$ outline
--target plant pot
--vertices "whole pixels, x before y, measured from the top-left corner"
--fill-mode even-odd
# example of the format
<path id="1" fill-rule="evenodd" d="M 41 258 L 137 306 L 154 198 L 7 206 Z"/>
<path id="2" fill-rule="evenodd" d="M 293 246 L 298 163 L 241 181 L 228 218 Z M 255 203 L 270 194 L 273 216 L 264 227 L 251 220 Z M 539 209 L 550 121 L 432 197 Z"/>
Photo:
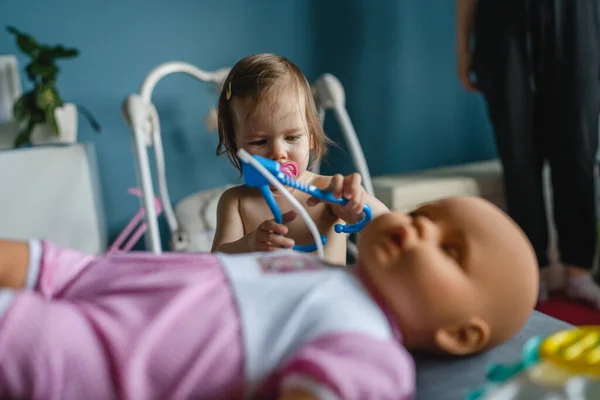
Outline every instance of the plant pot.
<path id="1" fill-rule="evenodd" d="M 49 124 L 39 124 L 34 127 L 31 137 L 31 142 L 33 145 L 54 144 L 69 144 L 77 142 L 78 124 L 78 111 L 76 105 L 72 103 L 64 103 L 64 105 L 55 110 L 55 116 L 59 131 L 59 136 L 52 129 Z"/>

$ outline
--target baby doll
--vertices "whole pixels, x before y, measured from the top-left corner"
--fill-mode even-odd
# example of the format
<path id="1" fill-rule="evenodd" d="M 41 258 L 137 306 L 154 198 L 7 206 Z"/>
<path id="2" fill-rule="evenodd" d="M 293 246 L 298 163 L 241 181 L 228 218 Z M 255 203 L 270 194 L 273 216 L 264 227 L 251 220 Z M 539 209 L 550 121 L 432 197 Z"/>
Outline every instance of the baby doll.
<path id="1" fill-rule="evenodd" d="M 332 192 L 337 198 L 343 196 L 349 200 L 346 206 L 321 203 L 300 191 L 292 191 L 297 200 L 304 205 L 322 234 L 328 237 L 324 247 L 325 257 L 328 261 L 338 264 L 346 264 L 346 236 L 335 233 L 334 226 L 342 221 L 352 224 L 362 219 L 362 211 L 365 204 L 370 204 L 374 217 L 389 210 L 381 202 L 368 194 L 361 185 L 361 176 L 355 173 L 345 177 L 338 175 L 331 177 L 318 175 L 308 170 L 310 159 L 317 162 L 325 152 L 328 141 L 324 133 L 309 84 L 299 68 L 286 58 L 271 54 L 258 54 L 244 58 L 235 65 L 227 76 L 219 99 L 218 116 L 219 145 L 217 154 L 226 153 L 236 168 L 240 169 L 240 161 L 235 153 L 242 148 L 252 154 L 278 161 L 298 180 Z M 257 189 L 241 185 L 230 189 L 224 193 L 219 201 L 216 230 L 212 250 L 230 253 L 273 250 L 312 243 L 313 239 L 305 223 L 297 217 L 291 206 L 275 188 L 271 188 L 283 214 L 283 224 L 276 224 L 267 204 Z"/>
<path id="2" fill-rule="evenodd" d="M 302 399 L 411 399 L 415 392 L 415 368 L 407 349 L 469 355 L 503 343 L 521 328 L 534 306 L 538 281 L 537 263 L 531 245 L 516 224 L 495 206 L 479 198 L 451 198 L 423 206 L 412 214 L 385 213 L 367 225 L 359 243 L 359 260 L 355 271 L 321 263 L 315 256 L 289 251 L 235 254 L 166 254 L 132 253 L 95 257 L 59 248 L 47 242 L 0 242 L 0 304 L 4 305 L 0 319 L 0 395 L 24 398 L 65 399 L 103 398 L 144 399 L 228 399 L 253 398 Z"/>

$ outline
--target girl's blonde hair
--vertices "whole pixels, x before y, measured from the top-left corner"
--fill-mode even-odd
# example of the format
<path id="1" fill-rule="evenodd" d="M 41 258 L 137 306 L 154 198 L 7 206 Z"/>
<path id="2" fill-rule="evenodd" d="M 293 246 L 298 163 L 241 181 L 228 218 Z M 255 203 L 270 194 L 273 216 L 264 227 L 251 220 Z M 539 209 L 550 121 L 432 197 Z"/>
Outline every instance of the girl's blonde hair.
<path id="1" fill-rule="evenodd" d="M 325 154 L 329 141 L 324 132 L 310 86 L 306 78 L 297 66 L 285 57 L 272 54 L 256 54 L 244 58 L 234 65 L 224 82 L 220 95 L 218 105 L 218 129 L 219 141 L 216 153 L 220 155 L 225 153 L 236 168 L 241 171 L 241 165 L 236 153 L 238 149 L 235 142 L 231 104 L 232 97 L 253 99 L 256 105 L 263 101 L 269 101 L 273 90 L 281 88 L 285 84 L 291 85 L 304 99 L 306 113 L 305 117 L 308 125 L 309 141 L 312 146 L 311 154 L 313 163 L 321 159 Z"/>

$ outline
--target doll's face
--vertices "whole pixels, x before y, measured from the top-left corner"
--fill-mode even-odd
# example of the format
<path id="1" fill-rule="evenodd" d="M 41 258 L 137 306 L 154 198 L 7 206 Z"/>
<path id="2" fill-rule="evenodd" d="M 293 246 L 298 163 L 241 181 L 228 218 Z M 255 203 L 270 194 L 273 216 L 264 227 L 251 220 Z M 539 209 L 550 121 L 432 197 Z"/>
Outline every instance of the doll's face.
<path id="1" fill-rule="evenodd" d="M 407 347 L 420 348 L 462 354 L 475 352 L 495 342 L 504 340 L 523 324 L 535 304 L 537 285 L 537 265 L 530 244 L 513 221 L 493 205 L 479 198 L 464 197 L 448 199 L 422 206 L 412 214 L 392 213 L 384 214 L 370 223 L 361 234 L 359 245 L 359 265 L 366 280 L 382 297 L 397 319 Z"/>

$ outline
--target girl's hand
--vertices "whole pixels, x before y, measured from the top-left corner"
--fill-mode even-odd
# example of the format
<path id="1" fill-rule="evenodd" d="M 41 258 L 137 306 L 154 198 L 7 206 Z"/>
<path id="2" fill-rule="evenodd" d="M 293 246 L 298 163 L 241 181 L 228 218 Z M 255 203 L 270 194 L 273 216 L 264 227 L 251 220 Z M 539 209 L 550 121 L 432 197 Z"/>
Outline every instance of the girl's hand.
<path id="1" fill-rule="evenodd" d="M 344 206 L 337 204 L 328 204 L 334 214 L 348 224 L 353 224 L 358 222 L 362 219 L 363 209 L 365 205 L 366 196 L 366 192 L 361 183 L 361 177 L 357 172 L 344 177 L 339 174 L 334 175 L 331 179 L 329 186 L 325 190 L 330 192 L 337 198 L 344 198 L 349 201 Z M 321 200 L 312 196 L 307 202 L 307 205 L 312 206 L 318 204 Z"/>
<path id="2" fill-rule="evenodd" d="M 285 236 L 288 232 L 288 227 L 282 224 L 278 224 L 275 220 L 271 219 L 261 223 L 257 229 L 246 236 L 248 249 L 250 252 L 265 251 L 271 251 L 280 250 L 283 248 L 292 248 L 295 244 L 294 240 Z M 295 219 L 297 215 L 293 210 L 282 215 L 282 219 L 284 224 L 289 222 Z"/>

